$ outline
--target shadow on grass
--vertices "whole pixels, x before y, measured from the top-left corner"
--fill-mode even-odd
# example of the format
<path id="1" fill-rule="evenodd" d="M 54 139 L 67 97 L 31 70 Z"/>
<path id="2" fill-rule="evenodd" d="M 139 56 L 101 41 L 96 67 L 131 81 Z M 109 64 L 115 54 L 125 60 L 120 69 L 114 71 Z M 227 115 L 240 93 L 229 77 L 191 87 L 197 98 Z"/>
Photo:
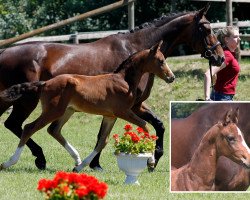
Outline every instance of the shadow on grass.
<path id="1" fill-rule="evenodd" d="M 55 169 L 50 169 L 40 170 L 36 168 L 28 167 L 30 168 L 26 167 L 17 167 L 13 168 L 15 167 L 11 168 L 10 166 L 10 168 L 2 170 L 3 171 L 0 171 L 0 173 L 2 172 L 13 173 L 26 173 L 31 174 L 29 173 L 34 174 L 43 172 L 45 173 L 54 174 L 59 171 L 61 170 Z M 68 172 L 72 172 L 72 170 L 67 170 Z"/>
<path id="2" fill-rule="evenodd" d="M 175 76 L 178 80 L 178 78 L 182 78 L 193 77 L 198 79 L 199 80 L 203 80 L 204 78 L 204 71 L 201 69 L 193 69 L 191 70 L 184 71 L 180 70 L 174 71 Z"/>
<path id="3" fill-rule="evenodd" d="M 203 81 L 204 79 L 204 71 L 201 69 L 192 69 L 194 70 L 189 70 L 185 71 L 181 70 L 174 71 L 175 77 L 178 78 L 183 78 L 192 77 Z M 245 81 L 249 79 L 250 78 L 250 74 L 240 74 L 238 79 L 241 81 Z"/>

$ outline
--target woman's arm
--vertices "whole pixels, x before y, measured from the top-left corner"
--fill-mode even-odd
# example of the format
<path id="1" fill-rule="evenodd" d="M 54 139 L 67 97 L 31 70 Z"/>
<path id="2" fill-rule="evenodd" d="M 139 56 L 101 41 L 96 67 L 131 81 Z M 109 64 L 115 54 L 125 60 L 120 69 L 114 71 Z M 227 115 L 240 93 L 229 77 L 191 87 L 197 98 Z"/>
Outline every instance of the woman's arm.
<path id="1" fill-rule="evenodd" d="M 210 69 L 209 69 L 205 72 L 204 77 L 204 90 L 205 100 L 210 100 L 210 94 L 211 80 Z M 219 71 L 225 67 L 226 67 L 226 65 L 224 62 L 220 67 L 212 66 L 212 76 L 216 75 Z"/>

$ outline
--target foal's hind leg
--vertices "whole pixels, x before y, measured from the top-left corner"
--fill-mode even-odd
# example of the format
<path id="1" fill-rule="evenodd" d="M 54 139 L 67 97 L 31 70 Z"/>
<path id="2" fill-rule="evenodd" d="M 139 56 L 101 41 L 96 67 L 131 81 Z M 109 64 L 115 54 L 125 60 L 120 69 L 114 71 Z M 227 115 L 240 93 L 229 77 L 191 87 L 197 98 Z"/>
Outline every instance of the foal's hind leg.
<path id="1" fill-rule="evenodd" d="M 117 118 L 111 117 L 104 117 L 103 120 L 102 128 L 102 132 L 100 134 L 100 138 L 99 138 L 96 146 L 93 152 L 83 160 L 81 164 L 73 169 L 73 171 L 79 172 L 81 169 L 90 164 L 90 163 L 95 156 L 106 146 L 108 139 L 109 136 L 112 129 Z"/>
<path id="2" fill-rule="evenodd" d="M 18 138 L 20 138 L 22 134 L 22 126 L 23 122 L 27 119 L 31 112 L 34 110 L 38 103 L 38 97 L 36 96 L 30 96 L 30 98 L 23 98 L 13 104 L 13 109 L 10 115 L 4 124 L 6 128 L 13 132 Z M 35 162 L 36 165 L 38 169 L 45 169 L 46 167 L 46 163 L 45 156 L 44 156 L 42 148 L 31 139 L 29 139 L 27 143 L 27 145 L 31 151 L 32 155 L 36 157 Z"/>
<path id="3" fill-rule="evenodd" d="M 143 104 L 139 104 L 133 107 L 132 110 L 140 117 L 151 124 L 154 128 L 156 131 L 156 135 L 158 136 L 158 140 L 156 140 L 156 145 L 155 154 L 155 165 L 153 166 L 148 166 L 149 171 L 153 171 L 162 155 L 163 155 L 163 140 L 165 129 L 163 122 L 147 107 L 145 103 L 141 103 Z"/>
<path id="4" fill-rule="evenodd" d="M 80 156 L 76 149 L 68 142 L 66 140 L 62 135 L 61 132 L 61 130 L 63 126 L 69 119 L 74 113 L 75 112 L 74 109 L 68 108 L 67 109 L 64 114 L 61 118 L 53 122 L 52 123 L 48 128 L 48 133 L 58 141 L 68 152 L 75 161 L 75 164 L 76 166 L 80 164 L 81 162 Z"/>

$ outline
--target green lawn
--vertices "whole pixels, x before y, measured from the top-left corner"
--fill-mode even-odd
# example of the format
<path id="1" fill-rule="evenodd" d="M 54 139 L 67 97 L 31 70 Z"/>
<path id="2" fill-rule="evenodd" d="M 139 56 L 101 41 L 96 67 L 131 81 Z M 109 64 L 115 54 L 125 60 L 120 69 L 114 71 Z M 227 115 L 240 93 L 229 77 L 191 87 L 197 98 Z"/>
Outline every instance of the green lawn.
<path id="1" fill-rule="evenodd" d="M 125 175 L 118 169 L 115 157 L 113 154 L 113 142 L 111 138 L 101 157 L 101 163 L 105 171 L 103 172 L 95 172 L 87 167 L 81 172 L 94 175 L 101 180 L 106 182 L 109 186 L 108 194 L 106 199 L 191 199 L 208 199 L 225 198 L 230 199 L 235 198 L 235 194 L 228 193 L 226 194 L 216 193 L 212 194 L 208 193 L 199 194 L 199 193 L 169 194 L 169 165 L 168 161 L 169 155 L 169 100 L 193 100 L 203 97 L 203 74 L 207 67 L 207 61 L 203 59 L 179 59 L 169 58 L 168 63 L 176 75 L 176 81 L 169 85 L 157 78 L 153 87 L 151 95 L 147 102 L 152 109 L 164 122 L 166 129 L 164 141 L 165 153 L 154 173 L 148 173 L 146 169 L 139 178 L 141 186 L 127 186 L 123 185 Z M 43 148 L 47 161 L 47 169 L 44 171 L 39 171 L 34 164 L 34 159 L 27 147 L 23 153 L 19 162 L 14 166 L 6 170 L 0 171 L 0 200 L 10 200 L 14 199 L 25 200 L 43 199 L 43 197 L 36 189 L 38 180 L 42 178 L 52 178 L 57 170 L 72 171 L 74 162 L 65 150 L 53 139 L 46 133 L 46 127 L 32 137 Z M 101 117 L 82 113 L 76 113 L 65 126 L 62 133 L 79 152 L 82 158 L 86 157 L 94 148 L 97 135 L 101 121 Z M 5 113 L 0 120 L 1 125 L 0 128 L 1 135 L 0 146 L 0 162 L 6 161 L 14 152 L 18 143 L 18 139 L 12 134 L 4 128 L 3 123 L 7 116 Z M 250 61 L 244 60 L 240 62 L 242 69 L 235 100 L 249 100 L 250 70 Z M 118 120 L 112 133 L 122 133 L 122 128 L 126 122 L 122 120 Z M 40 107 L 38 107 L 26 123 L 34 119 L 40 112 Z M 237 194 L 237 199 L 250 198 L 250 194 Z M 153 134 L 154 132 L 153 127 L 151 129 Z"/>

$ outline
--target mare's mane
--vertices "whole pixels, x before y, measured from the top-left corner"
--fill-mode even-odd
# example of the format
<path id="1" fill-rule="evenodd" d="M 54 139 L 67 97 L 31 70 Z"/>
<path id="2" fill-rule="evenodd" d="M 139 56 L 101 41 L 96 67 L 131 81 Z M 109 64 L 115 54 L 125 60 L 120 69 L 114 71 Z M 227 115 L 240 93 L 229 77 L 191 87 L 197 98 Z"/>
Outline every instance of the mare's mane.
<path id="1" fill-rule="evenodd" d="M 120 32 L 117 34 L 122 34 L 133 33 L 137 31 L 141 30 L 145 28 L 155 27 L 159 27 L 166 23 L 170 22 L 171 21 L 176 18 L 189 14 L 196 12 L 194 11 L 190 12 L 184 12 L 174 13 L 170 13 L 170 14 L 166 16 L 167 15 L 164 15 L 149 22 L 146 22 L 140 25 L 135 27 L 135 28 L 130 30 L 127 32 Z"/>

